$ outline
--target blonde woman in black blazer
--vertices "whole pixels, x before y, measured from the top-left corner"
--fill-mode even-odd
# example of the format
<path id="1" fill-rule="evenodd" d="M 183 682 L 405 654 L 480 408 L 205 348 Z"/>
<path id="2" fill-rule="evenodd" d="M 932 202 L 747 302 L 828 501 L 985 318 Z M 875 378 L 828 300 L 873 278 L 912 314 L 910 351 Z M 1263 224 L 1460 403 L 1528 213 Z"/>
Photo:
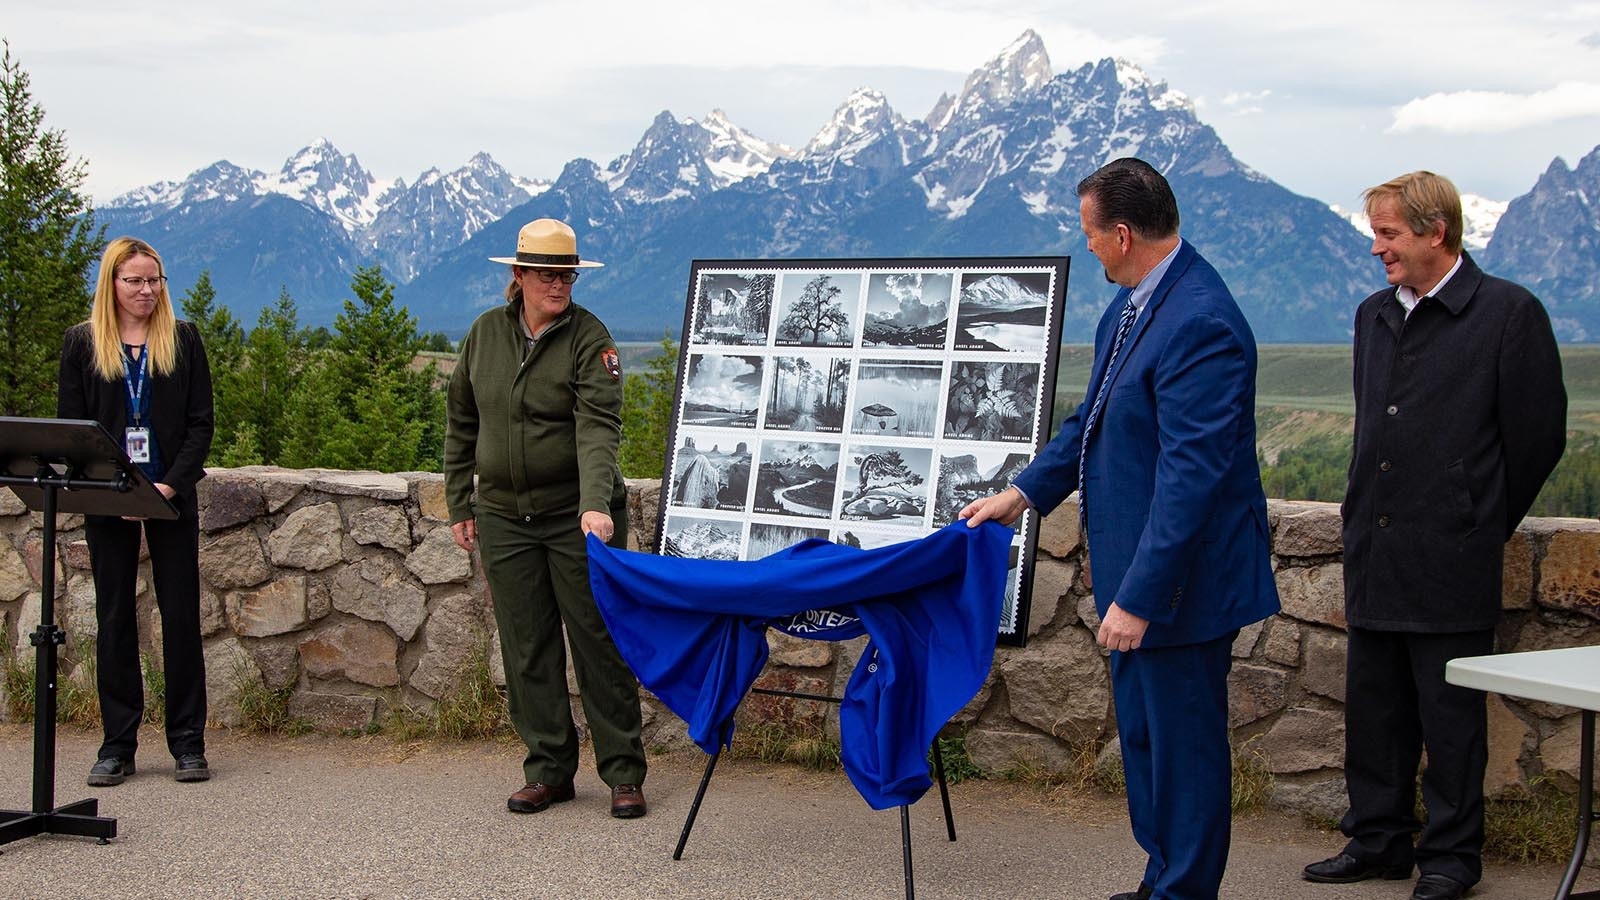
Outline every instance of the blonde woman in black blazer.
<path id="1" fill-rule="evenodd" d="M 60 363 L 58 416 L 96 420 L 124 442 L 130 456 L 180 512 L 173 522 L 87 515 L 85 528 L 97 601 L 97 681 L 104 731 L 103 742 L 87 780 L 90 786 L 115 786 L 134 773 L 138 730 L 144 706 L 136 616 L 136 587 L 141 531 L 149 550 L 156 601 L 161 615 L 166 701 L 166 737 L 178 781 L 203 781 L 211 776 L 203 745 L 207 705 L 199 616 L 198 531 L 195 485 L 202 477 L 214 430 L 211 376 L 201 338 L 192 324 L 176 320 L 160 256 L 144 241 L 120 236 L 109 243 L 101 260 L 90 319 L 67 330 Z"/>

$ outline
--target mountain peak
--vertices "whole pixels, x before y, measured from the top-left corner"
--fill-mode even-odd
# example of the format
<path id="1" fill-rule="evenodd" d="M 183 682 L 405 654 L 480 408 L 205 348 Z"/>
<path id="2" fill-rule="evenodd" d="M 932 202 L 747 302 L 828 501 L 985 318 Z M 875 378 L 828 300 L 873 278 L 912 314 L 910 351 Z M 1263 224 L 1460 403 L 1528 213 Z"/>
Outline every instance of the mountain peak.
<path id="1" fill-rule="evenodd" d="M 885 96 L 877 90 L 863 87 L 855 90 L 836 110 L 831 118 L 808 143 L 800 155 L 807 157 L 836 153 L 850 146 L 869 143 L 892 132 L 897 123 L 898 117 L 889 105 Z"/>
<path id="2" fill-rule="evenodd" d="M 1124 92 L 1141 96 L 1155 109 L 1166 111 L 1172 110 L 1195 111 L 1193 103 L 1185 94 L 1169 87 L 1166 82 L 1153 78 L 1135 63 L 1119 57 L 1112 61 L 1117 81 Z"/>
<path id="3" fill-rule="evenodd" d="M 632 202 L 657 202 L 701 195 L 766 172 L 775 160 L 792 156 L 792 148 L 762 140 L 731 122 L 721 110 L 714 110 L 702 121 L 677 117 L 665 109 L 659 113 L 633 150 L 619 157 L 605 168 L 604 179 L 613 192 Z"/>
<path id="4" fill-rule="evenodd" d="M 957 120 L 977 115 L 983 110 L 1003 107 L 1047 84 L 1052 77 L 1051 65 L 1043 40 L 1030 28 L 984 65 L 971 73 L 957 97 L 943 95 L 925 120 L 931 130 L 938 132 Z"/>
<path id="5" fill-rule="evenodd" d="M 277 174 L 257 179 L 257 190 L 263 193 L 283 194 L 319 209 L 333 216 L 351 233 L 369 225 L 381 210 L 378 200 L 384 189 L 373 175 L 364 169 L 353 154 L 342 154 L 328 138 L 321 137 L 289 157 Z"/>

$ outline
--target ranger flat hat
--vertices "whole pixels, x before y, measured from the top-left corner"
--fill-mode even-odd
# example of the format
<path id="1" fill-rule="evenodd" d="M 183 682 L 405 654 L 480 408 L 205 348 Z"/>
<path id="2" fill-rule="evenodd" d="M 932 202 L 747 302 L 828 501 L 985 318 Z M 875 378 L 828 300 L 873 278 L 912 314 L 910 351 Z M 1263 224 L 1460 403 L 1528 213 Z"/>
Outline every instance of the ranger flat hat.
<path id="1" fill-rule="evenodd" d="M 601 262 L 580 259 L 577 251 L 575 231 L 564 222 L 549 218 L 541 218 L 525 224 L 519 231 L 515 257 L 489 257 L 490 261 L 514 266 L 559 269 L 595 268 L 604 266 Z"/>

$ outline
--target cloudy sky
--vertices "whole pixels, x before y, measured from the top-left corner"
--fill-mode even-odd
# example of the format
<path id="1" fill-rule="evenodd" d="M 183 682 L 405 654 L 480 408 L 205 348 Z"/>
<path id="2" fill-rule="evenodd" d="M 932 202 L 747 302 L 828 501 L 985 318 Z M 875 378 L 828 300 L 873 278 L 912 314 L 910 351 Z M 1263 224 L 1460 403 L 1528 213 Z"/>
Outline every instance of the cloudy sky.
<path id="1" fill-rule="evenodd" d="M 1106 56 L 1124 57 L 1188 95 L 1241 160 L 1299 193 L 1352 207 L 1363 187 L 1421 166 L 1451 175 L 1463 190 L 1503 201 L 1526 191 L 1557 155 L 1573 164 L 1600 141 L 1600 0 L 1423 0 L 1293 4 L 1277 0 L 1193 0 L 1189 2 L 1036 2 L 1032 0 L 813 0 L 805 5 L 715 1 L 545 0 L 535 3 L 397 0 L 284 0 L 249 5 L 231 0 L 152 0 L 136 5 L 95 0 L 0 0 L 0 26 L 48 118 L 89 166 L 88 188 L 98 203 L 138 185 L 182 177 L 219 159 L 270 171 L 320 135 L 356 157 L 380 179 L 413 178 L 431 166 L 452 170 L 482 149 L 519 175 L 551 179 L 575 156 L 603 163 L 629 150 L 661 109 L 700 119 L 715 107 L 762 138 L 801 147 L 855 87 L 876 87 L 906 118 L 923 118 L 937 99 L 1030 27 L 1042 36 L 1057 73 Z"/>

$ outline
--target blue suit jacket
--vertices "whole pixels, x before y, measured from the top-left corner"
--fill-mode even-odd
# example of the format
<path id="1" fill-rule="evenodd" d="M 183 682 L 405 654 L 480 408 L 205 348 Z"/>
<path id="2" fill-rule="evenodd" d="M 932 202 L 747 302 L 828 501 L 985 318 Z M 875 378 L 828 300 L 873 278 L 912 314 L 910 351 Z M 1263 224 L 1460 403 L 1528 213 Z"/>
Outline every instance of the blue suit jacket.
<path id="1" fill-rule="evenodd" d="M 1105 402 L 1088 445 L 1085 468 L 1088 541 L 1096 606 L 1103 617 L 1111 602 L 1150 622 L 1142 647 L 1178 646 L 1210 640 L 1277 612 L 1279 603 L 1271 568 L 1266 506 L 1257 463 L 1254 420 L 1256 356 L 1253 334 L 1218 273 L 1185 241 L 1134 325 L 1114 365 Z M 1076 488 L 1082 425 L 1101 379 L 1128 290 L 1124 289 L 1103 315 L 1097 329 L 1089 396 L 1015 483 L 1041 512 L 1049 512 Z"/>

